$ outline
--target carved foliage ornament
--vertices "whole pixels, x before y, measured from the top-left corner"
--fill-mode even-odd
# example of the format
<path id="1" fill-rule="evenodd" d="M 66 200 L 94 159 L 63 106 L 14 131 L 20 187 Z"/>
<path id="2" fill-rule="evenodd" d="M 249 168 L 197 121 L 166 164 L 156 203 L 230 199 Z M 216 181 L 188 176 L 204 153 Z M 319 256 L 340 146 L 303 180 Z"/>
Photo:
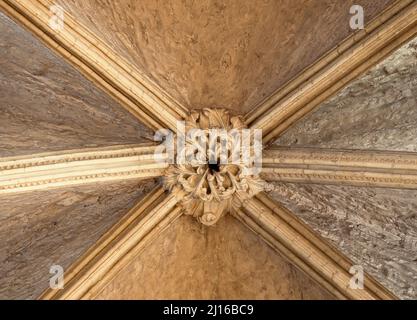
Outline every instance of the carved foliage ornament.
<path id="1" fill-rule="evenodd" d="M 177 136 L 177 162 L 167 169 L 164 180 L 164 184 L 167 189 L 182 195 L 180 202 L 187 214 L 195 216 L 200 222 L 206 225 L 214 225 L 223 214 L 231 210 L 236 210 L 241 207 L 244 201 L 264 190 L 265 182 L 258 177 L 260 166 L 260 158 L 262 153 L 261 132 L 255 134 L 245 127 L 241 117 L 232 116 L 224 109 L 204 109 L 199 112 L 193 112 L 185 121 L 183 133 L 179 130 Z"/>

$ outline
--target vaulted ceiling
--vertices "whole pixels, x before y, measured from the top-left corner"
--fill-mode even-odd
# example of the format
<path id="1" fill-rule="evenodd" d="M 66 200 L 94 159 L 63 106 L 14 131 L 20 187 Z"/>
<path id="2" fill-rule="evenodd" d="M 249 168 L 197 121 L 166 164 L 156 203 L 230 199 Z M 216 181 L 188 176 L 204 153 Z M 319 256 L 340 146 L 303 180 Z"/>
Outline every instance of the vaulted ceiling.
<path id="1" fill-rule="evenodd" d="M 402 297 L 415 298 L 417 282 L 416 272 L 417 266 L 416 262 L 417 224 L 415 203 L 417 192 L 413 190 L 405 190 L 309 185 L 278 185 L 273 197 L 289 206 L 301 217 L 358 263 L 366 263 L 379 280 L 396 292 L 401 292 Z M 278 146 L 295 146 L 371 150 L 416 151 L 417 103 L 417 39 L 413 39 L 390 56 L 353 82 L 291 128 L 274 143 Z"/>
<path id="2" fill-rule="evenodd" d="M 162 236 L 149 246 L 97 294 L 96 299 L 124 299 L 128 297 L 134 297 L 138 299 L 335 299 L 329 293 L 307 277 L 259 239 L 255 234 L 248 233 L 244 226 L 235 219 L 229 216 L 219 222 L 216 228 L 206 228 L 199 225 L 191 218 L 183 216 Z"/>
<path id="3" fill-rule="evenodd" d="M 1 50 L 0 95 L 1 106 L 0 119 L 0 157 L 16 156 L 51 151 L 136 143 L 153 140 L 153 133 L 116 102 L 97 88 L 64 60 L 53 53 L 27 31 L 0 12 L 0 46 Z M 65 188 L 49 191 L 0 196 L 1 208 L 0 254 L 1 266 L 0 299 L 37 298 L 48 284 L 50 264 L 60 264 L 66 269 L 87 249 L 95 243 L 105 231 L 120 219 L 133 204 L 153 187 L 155 180 L 144 182 L 134 180 L 126 182 L 121 182 Z"/>
<path id="4" fill-rule="evenodd" d="M 416 188 L 403 179 L 399 187 L 380 183 L 341 183 L 335 180 L 322 181 L 311 177 L 296 181 L 270 171 L 265 174 L 274 190 L 252 201 L 286 222 L 271 219 L 268 223 L 249 209 L 224 217 L 214 227 L 207 227 L 169 207 L 171 198 L 158 192 L 160 168 L 147 167 L 127 180 L 97 179 L 81 185 L 64 184 L 39 190 L 34 187 L 14 193 L 2 190 L 1 162 L 22 161 L 17 156 L 78 149 L 148 144 L 160 122 L 172 124 L 174 119 L 194 109 L 225 108 L 245 117 L 249 127 L 261 126 L 268 135 L 267 145 L 282 150 L 360 149 L 373 155 L 377 149 L 386 157 L 386 151 L 417 151 L 416 133 L 417 25 L 411 24 L 378 49 L 365 49 L 374 55 L 348 70 L 344 65 L 334 69 L 350 71 L 334 79 L 330 69 L 341 59 L 367 46 L 367 35 L 375 43 L 386 34 L 384 27 L 391 25 L 392 9 L 417 12 L 408 0 L 242 1 L 202 1 L 58 0 L 74 29 L 85 27 L 89 34 L 80 33 L 79 43 L 87 39 L 105 53 L 102 61 L 92 55 L 91 47 L 77 52 L 77 40 L 65 40 L 66 33 L 50 33 L 46 27 L 31 27 L 31 20 L 50 18 L 34 15 L 22 0 L 1 1 L 0 24 L 0 214 L 0 299 L 37 298 L 49 286 L 49 266 L 58 264 L 76 274 L 88 260 L 103 269 L 99 283 L 92 283 L 85 297 L 102 299 L 149 298 L 282 299 L 330 299 L 344 297 L 326 278 L 310 270 L 322 268 L 322 262 L 309 262 L 310 256 L 320 261 L 323 253 L 341 262 L 335 274 L 349 269 L 339 253 L 365 268 L 366 272 L 399 298 L 417 299 L 417 250 Z M 292 125 L 279 132 L 281 123 L 267 123 L 291 103 L 293 94 L 332 78 L 337 84 L 313 93 L 305 109 L 299 108 L 282 121 Z M 367 33 L 355 32 L 349 28 L 349 7 L 357 3 L 364 7 Z M 123 257 L 106 274 L 99 251 L 113 257 L 123 251 Z M 313 248 L 308 257 L 285 243 L 292 237 Z M 145 234 L 134 246 L 125 248 L 124 240 L 134 228 Z M 368 293 L 379 297 L 391 297 L 370 279 Z M 69 297 L 77 296 L 77 278 L 89 275 L 88 271 L 71 279 Z M 142 228 L 160 218 L 151 232 Z M 404 154 L 394 154 L 395 159 L 404 159 Z M 310 235 L 310 227 L 321 239 Z M 42 5 L 53 4 L 48 0 L 41 0 Z M 142 221 L 134 211 L 145 215 Z M 375 172 L 387 173 L 378 167 Z M 293 230 L 286 239 L 286 230 Z"/>
<path id="5" fill-rule="evenodd" d="M 284 134 L 275 141 L 275 145 L 288 146 L 304 146 L 326 148 L 334 148 L 380 150 L 417 151 L 415 140 L 417 133 L 416 113 L 417 95 L 417 66 L 416 62 L 417 52 L 417 39 L 414 39 L 396 51 L 389 57 L 347 86 L 336 95 L 323 103 L 320 107 L 293 126 Z"/>
<path id="6" fill-rule="evenodd" d="M 333 0 L 315 1 L 306 0 L 254 1 L 139 1 L 132 0 L 114 1 L 103 1 L 61 0 L 60 4 L 114 49 L 156 82 L 174 98 L 190 109 L 220 107 L 244 114 L 348 36 L 352 31 L 349 26 L 349 8 L 354 4 L 362 4 L 368 22 L 394 1 L 390 0 L 337 1 Z"/>
<path id="7" fill-rule="evenodd" d="M 50 151 L 122 144 L 134 143 L 152 140 L 153 133 L 140 123 L 129 113 L 86 79 L 75 69 L 62 59 L 55 55 L 28 32 L 1 13 L 0 24 L 1 72 L 0 76 L 1 90 L 0 100 L 2 111 L 0 115 L 0 130 L 2 137 L 0 141 L 0 157 L 20 155 Z"/>

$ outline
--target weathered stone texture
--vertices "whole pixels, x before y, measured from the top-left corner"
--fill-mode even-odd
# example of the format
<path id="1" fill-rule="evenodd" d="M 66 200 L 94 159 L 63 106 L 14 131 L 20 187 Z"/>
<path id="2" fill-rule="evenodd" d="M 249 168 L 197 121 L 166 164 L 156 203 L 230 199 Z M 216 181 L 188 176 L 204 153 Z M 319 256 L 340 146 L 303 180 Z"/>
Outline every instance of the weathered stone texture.
<path id="1" fill-rule="evenodd" d="M 152 137 L 152 133 L 127 111 L 121 106 L 87 80 L 77 71 L 61 58 L 55 55 L 28 32 L 0 12 L 0 156 L 7 156 L 84 147 L 104 146 L 120 144 L 138 143 Z"/>
<path id="2" fill-rule="evenodd" d="M 320 106 L 313 112 L 297 123 L 274 143 L 278 145 L 311 146 L 329 148 L 370 149 L 417 151 L 416 139 L 417 135 L 417 38 L 402 47 L 388 58 L 373 68 L 363 76 L 349 85 L 334 97 Z"/>
<path id="3" fill-rule="evenodd" d="M 191 217 L 183 216 L 140 254 L 113 279 L 97 298 L 102 299 L 332 299 L 332 296 L 286 261 L 242 224 L 231 216 L 227 215 L 220 220 L 216 226 L 212 227 L 201 226 Z"/>
<path id="4" fill-rule="evenodd" d="M 122 183 L 104 183 L 38 192 L 0 196 L 0 299 L 35 299 L 49 286 L 49 279 L 53 276 L 49 272 L 52 265 L 60 265 L 66 270 L 84 252 L 96 242 L 100 236 L 122 217 L 128 210 L 154 186 L 154 181 L 137 181 L 134 180 Z"/>
<path id="5" fill-rule="evenodd" d="M 411 190 L 378 189 L 337 186 L 309 185 L 274 183 L 276 189 L 270 194 L 274 199 L 280 202 L 307 223 L 322 236 L 327 239 L 357 264 L 361 265 L 369 273 L 399 297 L 406 299 L 417 299 L 417 191 Z"/>
<path id="6" fill-rule="evenodd" d="M 156 82 L 173 97 L 189 108 L 224 107 L 245 114 L 265 97 L 269 95 L 353 32 L 349 25 L 350 18 L 349 9 L 353 3 L 363 5 L 367 23 L 393 1 L 389 0 L 322 0 L 318 1 L 304 0 L 259 1 L 247 0 L 232 1 L 218 0 L 182 1 L 152 0 L 58 0 L 62 6 L 104 40 L 115 50 Z"/>

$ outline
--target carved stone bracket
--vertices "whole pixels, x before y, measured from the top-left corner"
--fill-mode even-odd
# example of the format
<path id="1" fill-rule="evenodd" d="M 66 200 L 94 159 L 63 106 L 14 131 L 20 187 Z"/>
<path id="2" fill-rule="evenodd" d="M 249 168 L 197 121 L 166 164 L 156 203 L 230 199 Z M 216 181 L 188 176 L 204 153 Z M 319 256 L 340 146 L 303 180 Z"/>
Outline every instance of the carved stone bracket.
<path id="1" fill-rule="evenodd" d="M 166 171 L 164 181 L 165 187 L 173 192 L 183 191 L 184 195 L 181 202 L 186 214 L 196 217 L 202 224 L 210 226 L 215 224 L 221 217 L 225 213 L 239 208 L 245 199 L 249 199 L 263 190 L 265 183 L 252 171 L 254 164 L 252 160 L 242 161 L 245 157 L 244 152 L 249 153 L 249 160 L 253 154 L 253 143 L 247 148 L 242 147 L 241 133 L 245 126 L 241 117 L 230 115 L 225 109 L 205 109 L 200 112 L 192 112 L 185 122 L 184 148 L 177 148 L 177 158 L 185 161 L 170 166 Z M 198 136 L 193 136 L 193 129 L 201 129 Z"/>

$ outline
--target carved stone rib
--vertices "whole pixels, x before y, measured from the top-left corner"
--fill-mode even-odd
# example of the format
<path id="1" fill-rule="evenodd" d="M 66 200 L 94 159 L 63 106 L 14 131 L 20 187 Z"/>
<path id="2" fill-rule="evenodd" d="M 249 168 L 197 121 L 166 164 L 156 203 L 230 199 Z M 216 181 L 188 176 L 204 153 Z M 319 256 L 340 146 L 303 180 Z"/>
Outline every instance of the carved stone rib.
<path id="1" fill-rule="evenodd" d="M 263 152 L 263 169 L 261 177 L 268 181 L 275 181 L 309 183 L 340 184 L 359 186 L 382 187 L 412 189 L 417 189 L 417 153 L 405 152 L 342 150 L 307 148 L 274 148 Z"/>
<path id="2" fill-rule="evenodd" d="M 329 53 L 282 88 L 265 100 L 246 116 L 246 122 L 249 128 L 258 128 L 263 130 L 264 143 L 268 144 L 272 142 L 295 122 L 370 68 L 380 61 L 394 50 L 408 41 L 417 34 L 417 3 L 411 0 L 397 1 L 364 29 L 356 33 Z"/>
<path id="3" fill-rule="evenodd" d="M 265 193 L 261 193 L 246 202 L 243 208 L 233 213 L 235 216 L 270 245 L 282 254 L 300 269 L 340 299 L 397 299 L 393 295 L 369 276 L 365 274 L 363 289 L 353 289 L 350 284 L 352 276 L 349 272 L 352 264 L 348 259 L 319 237 L 300 220 L 296 218 L 293 214 L 272 200 Z"/>
<path id="4" fill-rule="evenodd" d="M 167 164 L 155 160 L 155 154 L 156 146 L 148 144 L 143 145 L 117 146 L 89 149 L 63 151 L 8 158 L 0 158 L 0 194 L 21 192 L 68 186 L 106 181 L 115 181 L 129 179 L 148 178 L 161 176 Z M 161 154 L 161 159 L 165 156 Z"/>
<path id="5" fill-rule="evenodd" d="M 182 209 L 176 206 L 177 202 L 176 194 L 167 194 L 161 187 L 157 187 L 141 201 L 137 204 L 89 250 L 73 265 L 64 274 L 64 289 L 60 290 L 49 289 L 42 294 L 40 298 L 45 300 L 60 299 L 74 300 L 77 299 L 91 299 L 95 297 L 113 277 L 147 245 L 153 240 L 174 221 L 181 215 Z"/>
<path id="6" fill-rule="evenodd" d="M 65 13 L 64 26 L 63 30 L 54 30 L 48 25 L 51 18 L 50 8 L 54 3 L 49 0 L 30 1 L 22 0 L 5 0 L 0 2 L 0 8 L 12 18 L 31 31 L 54 51 L 62 56 L 79 70 L 93 82 L 117 100 L 143 123 L 155 130 L 162 128 L 176 129 L 176 121 L 185 117 L 187 113 L 186 108 L 180 105 L 170 97 L 158 86 L 133 67 L 81 24 L 69 15 Z"/>

